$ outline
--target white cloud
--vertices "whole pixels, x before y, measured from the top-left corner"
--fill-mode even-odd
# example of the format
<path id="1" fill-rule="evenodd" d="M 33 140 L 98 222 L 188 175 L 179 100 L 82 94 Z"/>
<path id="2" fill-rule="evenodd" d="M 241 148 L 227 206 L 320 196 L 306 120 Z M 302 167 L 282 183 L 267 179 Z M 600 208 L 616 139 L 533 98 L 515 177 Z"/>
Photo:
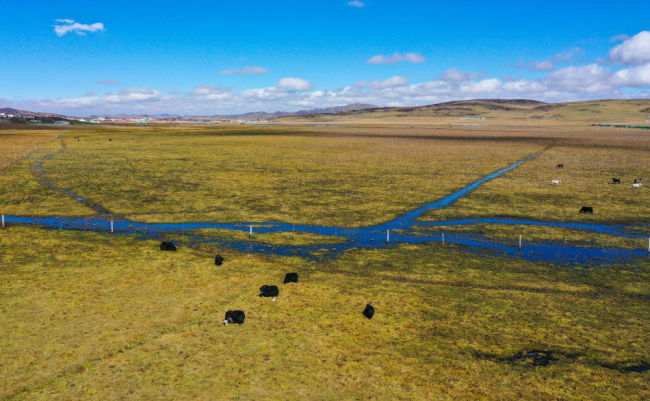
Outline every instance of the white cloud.
<path id="1" fill-rule="evenodd" d="M 374 56 L 367 60 L 367 64 L 395 64 L 401 62 L 407 61 L 413 63 L 424 63 L 425 59 L 421 54 L 412 52 L 403 54 L 396 52 L 392 56 L 378 55 Z"/>
<path id="2" fill-rule="evenodd" d="M 585 95 L 596 95 L 612 93 L 615 88 L 611 81 L 611 74 L 609 69 L 597 64 L 592 64 L 583 66 L 570 66 L 559 70 L 538 81 L 550 88 L 564 90 L 568 90 Z"/>
<path id="3" fill-rule="evenodd" d="M 364 81 L 360 81 L 355 84 L 355 86 L 361 88 L 380 89 L 391 88 L 408 85 L 408 79 L 402 76 L 394 76 L 384 80 L 373 81 L 369 82 Z"/>
<path id="4" fill-rule="evenodd" d="M 356 0 L 352 0 L 347 3 L 348 6 L 356 7 L 357 8 L 363 8 L 365 5 L 365 3 L 361 1 Z"/>
<path id="5" fill-rule="evenodd" d="M 358 81 L 354 85 L 317 91 L 307 79 L 287 77 L 282 79 L 274 86 L 236 91 L 231 88 L 212 85 L 199 85 L 190 90 L 165 92 L 149 88 L 123 90 L 98 96 L 89 92 L 85 97 L 56 99 L 14 100 L 0 99 L 0 103 L 20 109 L 55 112 L 76 115 L 114 113 L 139 114 L 157 114 L 161 113 L 215 115 L 232 114 L 254 111 L 286 111 L 337 106 L 353 103 L 366 103 L 381 106 L 404 106 L 430 104 L 453 100 L 484 98 L 525 98 L 551 102 L 611 98 L 650 97 L 650 63 L 618 70 L 596 63 L 585 65 L 574 65 L 559 69 L 538 79 L 484 77 L 485 74 L 465 72 L 457 68 L 448 69 L 435 78 L 427 81 L 411 83 L 404 76 L 395 76 L 375 81 Z"/>
<path id="6" fill-rule="evenodd" d="M 442 72 L 440 76 L 441 80 L 445 81 L 456 82 L 462 81 L 473 80 L 481 77 L 485 74 L 474 73 L 470 74 L 457 68 L 451 68 Z"/>
<path id="7" fill-rule="evenodd" d="M 78 23 L 73 20 L 69 19 L 59 19 L 55 20 L 62 25 L 54 25 L 54 31 L 57 36 L 61 37 L 70 32 L 73 32 L 77 34 L 82 36 L 86 35 L 86 32 L 101 32 L 105 30 L 103 23 L 99 22 L 91 24 L 84 24 Z"/>
<path id="8" fill-rule="evenodd" d="M 580 48 L 578 47 L 574 47 L 570 49 L 559 53 L 554 56 L 554 60 L 558 62 L 568 62 L 574 60 L 576 56 L 583 55 L 584 51 Z"/>
<path id="9" fill-rule="evenodd" d="M 225 75 L 260 75 L 269 73 L 266 68 L 254 66 L 246 66 L 240 69 L 223 70 L 218 72 L 218 74 Z"/>
<path id="10" fill-rule="evenodd" d="M 532 68 L 537 71 L 550 71 L 554 69 L 555 69 L 555 65 L 552 61 L 548 60 L 544 60 L 546 61 L 537 62 L 533 62 L 532 64 Z"/>
<path id="11" fill-rule="evenodd" d="M 630 36 L 626 34 L 619 34 L 610 38 L 610 42 L 615 42 L 624 41 L 630 38 Z"/>
<path id="12" fill-rule="evenodd" d="M 555 69 L 559 63 L 565 63 L 574 60 L 576 56 L 584 54 L 584 51 L 578 47 L 574 47 L 568 50 L 558 53 L 550 59 L 539 61 L 534 61 L 528 62 L 520 61 L 517 65 L 518 67 L 526 69 L 530 69 L 538 71 L 550 71 Z"/>
<path id="13" fill-rule="evenodd" d="M 650 31 L 643 31 L 626 40 L 622 43 L 610 50 L 609 55 L 609 61 L 619 64 L 637 65 L 650 61 Z"/>
<path id="14" fill-rule="evenodd" d="M 650 86 L 650 63 L 648 63 L 643 65 L 628 69 L 624 69 L 617 71 L 614 75 L 613 80 L 616 85 L 629 87 L 630 86 Z"/>
<path id="15" fill-rule="evenodd" d="M 120 85 L 120 83 L 116 80 L 112 79 L 109 79 L 105 80 L 101 80 L 95 81 L 95 85 Z"/>
<path id="16" fill-rule="evenodd" d="M 287 77 L 288 78 L 283 78 L 279 80 L 276 86 L 279 88 L 290 90 L 299 91 L 307 91 L 313 88 L 311 83 L 307 80 L 301 78 Z"/>
<path id="17" fill-rule="evenodd" d="M 231 88 L 225 88 L 220 86 L 214 85 L 197 85 L 195 89 L 188 92 L 189 95 L 193 96 L 202 101 L 220 100 L 224 100 L 232 98 Z"/>

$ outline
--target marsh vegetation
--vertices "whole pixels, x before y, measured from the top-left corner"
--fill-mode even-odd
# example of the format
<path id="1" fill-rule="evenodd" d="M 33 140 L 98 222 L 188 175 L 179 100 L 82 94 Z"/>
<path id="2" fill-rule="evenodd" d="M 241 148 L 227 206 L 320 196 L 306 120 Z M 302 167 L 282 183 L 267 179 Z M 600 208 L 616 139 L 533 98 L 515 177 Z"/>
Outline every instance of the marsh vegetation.
<path id="1" fill-rule="evenodd" d="M 650 352 L 650 262 L 644 258 L 627 265 L 558 267 L 554 265 L 466 252 L 463 247 L 437 244 L 395 245 L 381 249 L 352 249 L 334 258 L 319 259 L 246 253 L 209 243 L 192 248 L 183 245 L 183 236 L 198 235 L 246 241 L 247 232 L 209 229 L 170 233 L 168 238 L 181 241 L 177 252 L 160 252 L 160 240 L 143 240 L 138 236 L 10 225 L 0 232 L 0 376 L 0 397 L 8 399 L 399 399 L 647 399 Z M 534 152 L 546 149 L 539 157 L 475 190 L 452 206 L 425 214 L 422 221 L 472 216 L 629 223 L 645 231 L 650 220 L 646 187 L 636 192 L 609 184 L 610 175 L 625 177 L 648 176 L 648 138 L 634 131 L 592 127 L 561 129 L 445 129 L 386 127 L 110 127 L 71 127 L 72 132 L 41 146 L 42 151 L 7 167 L 0 177 L 0 210 L 6 214 L 29 215 L 91 216 L 95 211 L 48 184 L 102 205 L 111 212 L 140 222 L 239 221 L 276 221 L 351 227 L 382 223 L 427 201 L 435 200 Z M 633 240 L 579 230 L 528 227 L 524 235 L 541 240 L 558 237 L 634 248 Z M 252 240 L 275 244 L 318 244 L 341 240 L 312 234 L 283 232 L 258 234 Z M 517 228 L 507 224 L 457 227 L 497 238 L 509 238 Z M 246 324 L 223 327 L 223 313 L 230 309 L 246 310 Z M 257 297 L 261 284 L 281 285 L 277 303 Z M 299 272 L 300 283 L 281 286 L 285 272 Z M 562 186 L 551 186 L 549 178 L 560 173 L 554 166 L 563 161 Z M 576 213 L 587 198 L 596 210 L 592 217 Z M 377 310 L 371 321 L 360 314 L 369 301 Z M 214 266 L 215 253 L 224 255 L 224 265 Z M 32 168 L 35 161 L 42 163 L 42 174 Z"/>

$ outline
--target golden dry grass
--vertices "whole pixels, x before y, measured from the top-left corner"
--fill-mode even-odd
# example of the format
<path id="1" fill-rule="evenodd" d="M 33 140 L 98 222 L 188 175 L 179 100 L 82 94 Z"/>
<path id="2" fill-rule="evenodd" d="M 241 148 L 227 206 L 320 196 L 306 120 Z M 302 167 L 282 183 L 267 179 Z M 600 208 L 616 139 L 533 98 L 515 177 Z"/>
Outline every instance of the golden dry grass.
<path id="1" fill-rule="evenodd" d="M 553 147 L 541 155 L 498 179 L 481 186 L 469 196 L 460 200 L 452 207 L 432 212 L 425 217 L 432 220 L 456 217 L 476 217 L 483 216 L 525 218 L 546 221 L 576 221 L 622 223 L 650 222 L 650 187 L 632 189 L 632 181 L 637 178 L 650 178 L 650 151 L 645 147 L 647 139 L 635 148 L 561 146 Z M 594 207 L 594 214 L 587 215 L 578 213 L 582 206 Z M 623 180 L 621 185 L 611 184 L 614 177 Z M 553 179 L 560 179 L 562 184 L 555 186 L 550 184 Z M 555 168 L 558 163 L 564 163 L 564 169 Z"/>
<path id="2" fill-rule="evenodd" d="M 16 126 L 12 125 L 8 128 L 0 124 L 0 170 L 4 169 L 22 158 L 30 151 L 46 141 L 50 140 L 63 131 L 62 129 L 48 129 L 36 128 L 25 126 Z"/>
<path id="3" fill-rule="evenodd" d="M 509 400 L 527 399 L 648 400 L 647 372 L 633 372 L 630 368 L 649 365 L 650 351 L 650 265 L 644 260 L 605 269 L 565 268 L 497 257 L 483 257 L 455 248 L 429 244 L 368 251 L 349 251 L 339 258 L 316 262 L 298 258 L 242 254 L 228 249 L 180 247 L 177 253 L 160 252 L 157 241 L 141 241 L 125 236 L 11 226 L 0 235 L 0 398 L 20 400 L 53 399 L 217 399 L 340 400 L 344 399 L 405 400 L 466 399 Z M 417 205 L 440 197 L 537 150 L 554 146 L 539 158 L 486 185 L 502 185 L 498 198 L 469 196 L 467 212 L 510 212 L 531 193 L 537 200 L 531 212 L 555 218 L 559 188 L 535 184 L 557 157 L 567 158 L 564 178 L 580 189 L 562 193 L 568 203 L 600 190 L 590 182 L 613 171 L 630 176 L 647 171 L 640 160 L 650 148 L 647 132 L 589 127 L 507 127 L 484 128 L 288 127 L 73 127 L 71 133 L 45 146 L 45 179 L 135 219 L 169 221 L 206 220 L 279 220 L 321 224 L 361 225 L 384 221 Z M 29 159 L 10 166 L 0 178 L 0 207 L 5 214 L 89 214 L 93 211 L 39 183 Z M 610 221 L 630 219 L 628 211 L 641 212 L 641 203 L 606 191 L 603 198 L 629 204 L 627 210 L 614 206 L 604 218 L 598 204 L 596 217 Z M 300 284 L 284 286 L 276 303 L 256 296 L 261 284 L 279 284 L 287 271 L 300 272 Z M 324 241 L 318 236 L 277 233 L 256 237 L 266 242 L 306 244 Z M 552 351 L 557 359 L 546 366 L 533 366 L 531 359 L 515 357 L 534 350 Z M 244 309 L 248 315 L 245 325 L 222 327 L 222 317 L 227 309 Z M 370 322 L 360 315 L 367 301 L 373 301 L 378 313 Z M 216 232 L 217 237 L 242 240 L 246 233 Z M 484 232 L 497 237 L 513 227 L 490 227 Z M 558 235 L 556 230 L 530 230 L 530 236 Z M 217 251 L 227 259 L 222 267 L 213 266 Z M 592 234 L 560 232 L 580 240 Z M 435 218 L 462 213 L 455 207 Z"/>
<path id="4" fill-rule="evenodd" d="M 450 137 L 440 139 L 424 138 L 406 131 L 390 132 L 374 138 L 361 132 L 343 130 L 338 133 L 309 131 L 305 129 L 251 128 L 204 128 L 183 132 L 180 128 L 132 129 L 111 129 L 76 130 L 60 140 L 47 145 L 47 150 L 54 152 L 42 161 L 47 180 L 56 185 L 102 205 L 112 212 L 140 221 L 282 221 L 309 224 L 352 226 L 369 225 L 385 221 L 421 204 L 444 195 L 542 148 L 543 144 L 514 140 L 506 147 L 501 139 L 482 139 L 476 143 Z M 20 202 L 9 192 L 0 198 L 6 213 L 38 214 L 40 209 L 54 212 L 48 204 Z M 64 209 L 55 213 L 72 214 Z"/>
<path id="5" fill-rule="evenodd" d="M 227 262 L 218 268 L 211 264 L 215 250 L 182 248 L 176 253 L 160 252 L 156 242 L 89 233 L 13 227 L 0 232 L 2 312 L 0 316 L 1 396 L 10 399 L 274 399 L 292 400 L 389 399 L 427 400 L 436 399 L 621 399 L 641 400 L 648 398 L 647 373 L 625 372 L 626 368 L 647 362 L 650 321 L 646 296 L 650 294 L 647 262 L 634 271 L 612 268 L 587 273 L 507 259 L 472 256 L 435 246 L 403 246 L 387 250 L 350 252 L 341 259 L 316 264 L 295 258 L 243 255 L 220 248 Z M 277 303 L 256 296 L 259 285 L 279 283 L 288 270 L 301 272 L 300 284 L 282 286 Z M 544 368 L 508 358 L 530 350 L 553 350 L 557 359 Z M 221 320 L 226 309 L 243 308 L 248 316 L 245 325 L 224 327 Z M 360 316 L 364 304 L 372 300 L 378 311 L 373 321 Z"/>

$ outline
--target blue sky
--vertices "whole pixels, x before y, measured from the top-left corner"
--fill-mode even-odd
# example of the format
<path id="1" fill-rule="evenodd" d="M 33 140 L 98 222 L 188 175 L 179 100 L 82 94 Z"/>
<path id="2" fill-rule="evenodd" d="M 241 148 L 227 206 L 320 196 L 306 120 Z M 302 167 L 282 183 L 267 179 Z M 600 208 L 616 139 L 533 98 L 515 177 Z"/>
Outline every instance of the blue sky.
<path id="1" fill-rule="evenodd" d="M 426 104 L 458 99 L 497 97 L 557 101 L 605 98 L 650 97 L 650 32 L 650 1 L 546 1 L 541 8 L 537 2 L 407 1 L 187 1 L 182 2 L 70 1 L 30 2 L 29 8 L 16 2 L 4 4 L 0 40 L 0 105 L 80 115 L 102 113 L 154 113 L 221 114 L 261 110 L 293 110 L 363 102 L 382 106 Z"/>

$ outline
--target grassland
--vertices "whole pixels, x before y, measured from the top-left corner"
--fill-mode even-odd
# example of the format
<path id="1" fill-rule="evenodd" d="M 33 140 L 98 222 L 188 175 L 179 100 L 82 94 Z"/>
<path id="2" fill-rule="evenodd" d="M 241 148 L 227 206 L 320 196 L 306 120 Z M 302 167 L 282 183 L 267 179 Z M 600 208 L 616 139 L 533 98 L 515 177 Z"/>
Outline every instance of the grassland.
<path id="1" fill-rule="evenodd" d="M 547 221 L 574 221 L 630 223 L 650 221 L 650 190 L 645 187 L 633 190 L 632 183 L 635 178 L 650 177 L 650 151 L 648 147 L 650 135 L 639 138 L 638 145 L 632 148 L 618 147 L 613 143 L 611 147 L 561 146 L 554 147 L 533 160 L 497 180 L 487 183 L 451 207 L 431 212 L 426 218 L 432 220 L 453 218 L 461 216 L 466 217 L 491 216 L 498 217 L 525 218 Z M 586 215 L 578 213 L 581 207 L 586 205 L 594 207 L 594 214 Z M 612 185 L 612 177 L 621 178 L 622 184 Z M 560 179 L 562 184 L 555 186 L 550 184 L 553 179 Z M 619 134 L 620 141 L 624 142 L 627 132 Z M 558 163 L 564 163 L 564 169 L 555 168 Z"/>
<path id="2" fill-rule="evenodd" d="M 509 259 L 470 257 L 453 249 L 428 246 L 402 246 L 386 250 L 352 252 L 339 259 L 317 264 L 296 258 L 244 255 L 221 248 L 227 263 L 217 268 L 211 263 L 215 250 L 182 248 L 176 253 L 159 252 L 156 241 L 133 241 L 130 237 L 12 227 L 0 233 L 0 290 L 2 294 L 0 331 L 1 373 L 0 397 L 19 400 L 48 399 L 322 399 L 549 399 L 648 399 L 647 374 L 629 370 L 649 362 L 650 313 L 648 307 L 650 264 L 641 264 L 636 271 L 614 268 L 584 272 Z M 286 271 L 298 271 L 302 277 L 299 285 L 283 286 L 277 303 L 256 296 L 260 284 L 279 283 Z M 247 311 L 247 322 L 241 326 L 222 326 L 223 312 L 232 307 Z M 551 351 L 555 359 L 546 366 L 534 366 L 530 359 L 516 357 L 532 350 Z M 372 300 L 378 314 L 370 322 L 360 315 L 362 307 Z"/>
<path id="3" fill-rule="evenodd" d="M 102 205 L 111 212 L 144 222 L 170 222 L 206 220 L 227 222 L 250 221 L 283 221 L 307 224 L 351 226 L 369 225 L 383 222 L 425 202 L 442 196 L 542 148 L 542 144 L 514 141 L 504 148 L 503 141 L 486 139 L 480 142 L 481 152 L 468 152 L 467 141 L 450 137 L 438 139 L 403 136 L 407 131 L 389 132 L 380 137 L 324 132 L 313 132 L 302 129 L 258 128 L 204 128 L 200 130 L 186 130 L 182 128 L 136 129 L 78 130 L 43 147 L 50 153 L 42 161 L 46 181 Z M 6 214 L 72 214 L 68 209 L 53 210 L 47 202 L 25 202 L 26 191 L 15 195 L 8 190 L 0 195 L 0 202 Z M 16 174 L 27 166 L 15 167 Z"/>
<path id="4" fill-rule="evenodd" d="M 0 124 L 0 171 L 23 157 L 30 151 L 46 141 L 51 140 L 61 133 L 63 129 L 38 128 L 9 124 Z"/>
<path id="5" fill-rule="evenodd" d="M 389 249 L 349 251 L 337 258 L 315 261 L 300 258 L 247 254 L 206 244 L 198 248 L 181 247 L 177 253 L 160 252 L 157 240 L 141 241 L 129 236 L 42 229 L 10 225 L 0 235 L 0 399 L 141 399 L 414 400 L 459 399 L 514 400 L 524 399 L 641 400 L 649 399 L 648 372 L 636 372 L 650 365 L 650 262 L 644 259 L 625 266 L 561 268 L 514 259 L 468 254 L 461 248 L 431 244 L 393 246 Z M 647 187 L 633 193 L 628 184 L 632 178 L 647 176 L 650 137 L 646 131 L 584 126 L 410 127 L 402 121 L 402 126 L 288 127 L 78 127 L 39 148 L 43 172 L 33 167 L 34 159 L 9 165 L 0 176 L 0 211 L 10 215 L 90 215 L 94 211 L 46 184 L 78 194 L 130 219 L 148 222 L 213 221 L 280 221 L 353 227 L 383 222 L 425 202 L 435 200 L 536 151 L 547 149 L 539 157 L 481 187 L 449 208 L 430 212 L 423 220 L 489 216 L 641 224 L 650 222 Z M 636 248 L 632 240 L 565 229 L 485 225 L 454 228 L 497 238 L 554 239 Z M 338 238 L 285 232 L 255 235 L 254 240 L 274 244 L 298 245 L 337 242 Z M 260 285 L 279 284 L 288 271 L 300 272 L 300 284 L 283 286 L 277 303 L 257 296 Z M 168 234 L 174 238 L 193 233 L 228 240 L 245 240 L 248 233 L 216 230 Z M 248 315 L 245 325 L 222 326 L 223 313 L 229 309 L 244 309 Z M 526 353 L 539 350 L 554 358 L 545 366 L 536 366 Z M 376 318 L 367 321 L 360 312 L 369 300 L 377 307 Z M 595 207 L 593 217 L 576 213 L 584 203 Z M 225 265 L 213 266 L 215 252 L 225 256 Z M 626 180 L 623 186 L 608 184 L 614 175 Z M 549 180 L 560 178 L 563 185 L 552 187 Z"/>
<path id="6" fill-rule="evenodd" d="M 217 221 L 280 221 L 319 225 L 365 226 L 384 222 L 421 204 L 441 197 L 534 152 L 548 148 L 543 154 L 497 180 L 488 183 L 451 207 L 432 212 L 424 220 L 492 216 L 549 220 L 634 223 L 650 221 L 650 193 L 646 187 L 634 191 L 630 184 L 635 177 L 650 177 L 650 135 L 643 130 L 589 127 L 569 128 L 474 128 L 452 129 L 367 127 L 172 127 L 136 128 L 132 127 L 76 128 L 64 136 L 41 147 L 43 174 L 35 176 L 31 161 L 23 161 L 6 170 L 0 183 L 0 205 L 5 214 L 53 215 L 82 215 L 94 212 L 64 195 L 55 193 L 41 184 L 45 181 L 102 205 L 113 213 L 144 222 Z M 576 212 L 584 205 L 595 207 L 594 215 L 581 215 Z M 622 178 L 624 185 L 610 185 L 612 176 Z M 562 185 L 550 186 L 551 179 L 561 179 Z M 565 169 L 555 169 L 557 163 L 564 163 Z"/>
<path id="7" fill-rule="evenodd" d="M 231 241 L 248 241 L 261 242 L 274 245 L 293 245 L 298 246 L 303 245 L 326 244 L 333 244 L 345 242 L 345 238 L 308 233 L 284 231 L 271 233 L 255 233 L 251 239 L 249 232 L 220 229 L 196 229 L 184 231 L 186 233 L 224 240 Z"/>

